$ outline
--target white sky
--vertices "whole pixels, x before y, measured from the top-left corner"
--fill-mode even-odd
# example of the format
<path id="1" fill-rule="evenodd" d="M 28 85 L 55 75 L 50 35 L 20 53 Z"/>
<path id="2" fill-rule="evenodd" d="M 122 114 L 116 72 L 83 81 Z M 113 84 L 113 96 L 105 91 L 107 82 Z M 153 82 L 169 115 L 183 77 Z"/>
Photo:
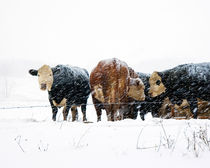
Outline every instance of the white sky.
<path id="1" fill-rule="evenodd" d="M 102 0 L 1 0 L 0 3 L 0 74 L 9 74 L 9 71 L 19 73 L 23 71 L 17 71 L 23 68 L 25 72 L 29 67 L 37 68 L 44 63 L 52 65 L 61 64 L 68 64 L 87 68 L 90 72 L 101 59 L 116 57 L 126 62 L 138 72 L 146 72 L 150 73 L 155 70 L 163 70 L 175 66 L 179 64 L 195 62 L 210 62 L 210 0 Z"/>

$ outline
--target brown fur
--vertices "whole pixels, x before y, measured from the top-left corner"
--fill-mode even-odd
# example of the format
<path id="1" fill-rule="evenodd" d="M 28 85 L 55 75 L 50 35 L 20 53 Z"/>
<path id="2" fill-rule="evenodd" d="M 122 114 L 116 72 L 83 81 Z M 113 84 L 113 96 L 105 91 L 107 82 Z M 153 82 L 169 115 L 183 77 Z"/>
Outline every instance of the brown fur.
<path id="1" fill-rule="evenodd" d="M 210 102 L 206 101 L 201 101 L 203 100 L 198 99 L 198 114 L 197 118 L 202 119 L 210 119 Z"/>
<path id="2" fill-rule="evenodd" d="M 117 59 L 110 59 L 112 60 L 108 60 L 100 61 L 95 69 L 91 72 L 90 77 L 91 90 L 93 99 L 93 103 L 95 104 L 96 112 L 97 110 L 98 119 L 99 121 L 99 116 L 100 114 L 99 109 L 96 105 L 96 99 L 103 104 L 103 106 L 105 109 L 107 114 L 108 120 L 109 121 L 113 121 L 117 120 L 118 116 L 117 112 L 120 108 L 123 103 L 125 104 L 128 103 L 128 98 L 130 97 L 136 99 L 140 101 L 145 99 L 144 90 L 144 86 L 142 82 L 138 77 L 137 79 L 138 76 L 132 69 L 127 66 L 127 64 Z M 135 79 L 131 77 L 136 77 Z"/>
<path id="3" fill-rule="evenodd" d="M 159 112 L 159 117 L 169 119 L 169 118 L 182 119 L 189 119 L 193 118 L 193 115 L 190 110 L 189 104 L 185 98 L 180 106 L 176 105 L 178 104 L 172 105 L 172 104 L 167 97 L 164 101 L 162 106 Z M 203 100 L 198 99 L 198 114 L 197 118 L 200 119 L 210 119 L 210 103 L 206 101 L 201 101 Z M 173 109 L 174 107 L 174 111 L 173 113 Z"/>
<path id="4" fill-rule="evenodd" d="M 179 107 L 177 104 L 173 105 L 169 100 L 169 98 L 166 98 L 164 101 L 162 106 L 159 112 L 160 117 L 163 118 L 168 119 L 172 118 L 177 119 L 188 119 L 193 118 L 193 114 L 190 111 L 189 105 L 187 101 L 187 100 L 184 99 L 181 105 Z"/>

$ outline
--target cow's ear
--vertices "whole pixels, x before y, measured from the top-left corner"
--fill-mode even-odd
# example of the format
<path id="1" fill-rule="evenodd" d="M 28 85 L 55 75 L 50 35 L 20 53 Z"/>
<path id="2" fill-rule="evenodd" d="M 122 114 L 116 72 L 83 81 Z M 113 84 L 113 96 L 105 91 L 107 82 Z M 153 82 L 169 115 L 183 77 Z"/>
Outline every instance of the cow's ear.
<path id="1" fill-rule="evenodd" d="M 29 74 L 31 74 L 33 76 L 37 76 L 38 72 L 37 70 L 31 69 L 29 70 Z"/>

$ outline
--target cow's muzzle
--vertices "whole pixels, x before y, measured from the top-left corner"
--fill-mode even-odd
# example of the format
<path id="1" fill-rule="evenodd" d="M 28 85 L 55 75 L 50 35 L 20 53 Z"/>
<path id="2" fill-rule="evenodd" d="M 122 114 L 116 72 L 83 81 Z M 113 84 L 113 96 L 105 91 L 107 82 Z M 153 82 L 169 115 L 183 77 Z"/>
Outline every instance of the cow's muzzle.
<path id="1" fill-rule="evenodd" d="M 40 86 L 41 90 L 46 90 L 47 86 L 46 84 L 41 84 L 41 88 Z"/>

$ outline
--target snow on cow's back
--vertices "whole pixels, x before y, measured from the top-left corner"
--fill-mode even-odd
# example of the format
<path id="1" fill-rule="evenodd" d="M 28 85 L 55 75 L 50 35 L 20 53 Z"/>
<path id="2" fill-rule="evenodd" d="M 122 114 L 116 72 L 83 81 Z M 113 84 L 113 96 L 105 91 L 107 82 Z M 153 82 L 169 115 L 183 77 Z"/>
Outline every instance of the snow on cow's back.
<path id="1" fill-rule="evenodd" d="M 145 84 L 147 84 L 151 75 L 151 74 L 144 73 L 140 72 L 137 72 L 137 73 L 139 77 L 143 82 Z"/>
<path id="2" fill-rule="evenodd" d="M 88 74 L 87 70 L 79 67 L 68 65 L 58 65 L 54 68 L 56 69 L 60 69 L 59 70 L 58 72 L 54 71 L 57 72 L 54 74 L 58 76 L 61 75 L 66 77 L 68 76 L 76 78 L 82 78 L 80 77 L 87 79 L 89 78 L 89 74 Z"/>
<path id="3" fill-rule="evenodd" d="M 104 63 L 101 65 L 105 66 L 113 64 L 117 65 L 116 66 L 116 68 L 119 72 L 122 66 L 127 67 L 128 67 L 127 63 L 116 58 L 111 58 L 109 59 L 102 60 L 98 63 L 101 64 L 99 63 Z"/>
<path id="4" fill-rule="evenodd" d="M 201 80 L 209 81 L 210 79 L 210 63 L 201 63 L 197 64 L 190 64 L 190 68 L 188 70 L 188 74 L 189 72 L 190 76 L 195 77 Z"/>
<path id="5" fill-rule="evenodd" d="M 204 63 L 192 64 L 194 63 L 188 64 L 184 64 L 180 65 L 168 70 L 163 71 L 163 73 L 169 73 L 170 75 L 170 79 L 173 75 L 173 77 L 183 79 L 190 78 L 194 81 L 203 81 L 208 82 L 210 79 L 210 63 L 208 62 Z"/>
<path id="6" fill-rule="evenodd" d="M 82 84 L 80 83 L 89 84 L 89 76 L 88 72 L 84 69 L 78 67 L 67 65 L 57 65 L 57 66 L 53 68 L 52 67 L 54 80 L 53 85 L 55 87 L 59 87 L 67 84 L 68 82 L 68 85 L 71 85 L 75 83 Z"/>
<path id="7" fill-rule="evenodd" d="M 89 79 L 89 76 L 88 71 L 82 68 L 76 66 L 72 66 L 68 65 L 67 66 L 70 72 L 71 70 L 72 72 L 72 73 L 76 79 L 78 76 L 79 78 L 83 77 L 81 78 Z"/>

